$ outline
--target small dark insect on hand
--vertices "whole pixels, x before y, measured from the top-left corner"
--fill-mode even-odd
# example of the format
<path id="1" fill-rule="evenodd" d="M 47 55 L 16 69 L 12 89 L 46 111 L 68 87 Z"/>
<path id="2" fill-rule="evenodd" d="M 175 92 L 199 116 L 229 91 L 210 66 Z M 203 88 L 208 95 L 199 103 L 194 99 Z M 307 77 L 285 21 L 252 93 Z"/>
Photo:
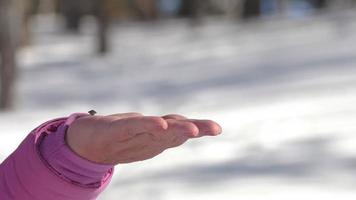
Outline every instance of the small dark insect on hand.
<path id="1" fill-rule="evenodd" d="M 91 115 L 95 115 L 97 112 L 95 110 L 91 110 L 87 112 Z"/>

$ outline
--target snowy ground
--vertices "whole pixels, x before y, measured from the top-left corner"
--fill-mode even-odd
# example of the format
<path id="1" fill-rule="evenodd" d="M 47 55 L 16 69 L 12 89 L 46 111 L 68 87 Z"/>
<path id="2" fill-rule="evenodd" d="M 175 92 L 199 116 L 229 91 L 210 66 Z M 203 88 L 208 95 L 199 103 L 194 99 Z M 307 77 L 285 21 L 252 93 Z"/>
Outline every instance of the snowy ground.
<path id="1" fill-rule="evenodd" d="M 212 118 L 220 123 L 224 130 L 223 135 L 215 138 L 204 138 L 190 142 L 179 148 L 171 150 L 151 160 L 134 164 L 117 166 L 113 182 L 99 200 L 123 199 L 128 200 L 228 199 L 263 200 L 296 199 L 355 199 L 356 166 L 356 48 L 356 15 L 346 13 L 325 17 L 316 17 L 312 19 L 266 21 L 250 24 L 240 24 L 214 19 L 195 29 L 184 21 L 169 21 L 152 24 L 128 23 L 113 27 L 113 52 L 103 58 L 94 56 L 92 25 L 87 22 L 82 37 L 59 32 L 49 18 L 39 20 L 33 27 L 36 33 L 33 46 L 22 51 L 20 55 L 21 67 L 18 83 L 18 109 L 14 112 L 0 113 L 0 160 L 12 152 L 29 131 L 45 120 L 74 112 L 95 109 L 102 114 L 117 112 L 137 111 L 149 114 L 182 113 L 194 117 Z"/>

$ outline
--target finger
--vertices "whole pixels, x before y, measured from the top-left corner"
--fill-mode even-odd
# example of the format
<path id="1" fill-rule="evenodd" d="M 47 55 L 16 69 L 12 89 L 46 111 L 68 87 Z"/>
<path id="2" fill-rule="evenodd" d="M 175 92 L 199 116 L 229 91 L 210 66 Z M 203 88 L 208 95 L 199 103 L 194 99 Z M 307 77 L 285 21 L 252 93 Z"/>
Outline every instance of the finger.
<path id="1" fill-rule="evenodd" d="M 157 134 L 167 129 L 168 125 L 166 121 L 162 118 L 161 117 L 147 116 L 137 116 L 139 117 L 135 117 L 125 118 L 121 119 L 112 121 L 109 128 L 112 133 L 116 136 L 119 141 L 125 140 L 135 136 L 136 135 L 142 133 L 148 133 Z"/>
<path id="2" fill-rule="evenodd" d="M 120 113 L 109 115 L 107 116 L 110 117 L 115 117 L 115 119 L 119 119 L 132 117 L 136 117 L 143 116 L 141 113 L 135 112 L 130 112 L 128 113 Z"/>
<path id="3" fill-rule="evenodd" d="M 221 134 L 222 130 L 221 126 L 217 123 L 211 120 L 201 120 L 193 119 L 189 119 L 185 121 L 187 121 L 193 123 L 198 127 L 199 131 L 197 137 L 208 136 L 215 136 Z"/>
<path id="4" fill-rule="evenodd" d="M 190 138 L 195 137 L 199 134 L 199 130 L 197 126 L 193 123 L 188 121 L 177 120 L 171 119 L 167 119 L 169 120 L 166 120 L 168 124 L 167 133 L 165 134 L 169 136 L 180 137 L 186 137 Z"/>
<path id="5" fill-rule="evenodd" d="M 181 115 L 175 114 L 168 114 L 170 115 L 166 115 L 161 118 L 168 119 L 184 120 L 187 119 L 186 117 Z"/>
<path id="6" fill-rule="evenodd" d="M 199 137 L 209 135 L 213 136 L 218 135 L 220 134 L 222 130 L 219 124 L 211 120 L 202 120 L 192 119 L 188 119 L 184 116 L 176 114 L 170 114 L 162 117 L 162 118 L 167 119 L 173 119 L 186 121 L 194 123 L 198 128 L 199 130 L 199 134 L 196 136 Z"/>
<path id="7" fill-rule="evenodd" d="M 178 146 L 182 144 L 190 138 L 191 138 L 195 137 L 198 133 L 198 129 L 193 123 L 180 121 L 171 119 L 167 119 L 168 126 L 167 130 L 158 135 L 155 136 L 151 139 L 156 142 L 154 146 L 162 148 L 162 152 L 165 149 L 174 147 Z"/>

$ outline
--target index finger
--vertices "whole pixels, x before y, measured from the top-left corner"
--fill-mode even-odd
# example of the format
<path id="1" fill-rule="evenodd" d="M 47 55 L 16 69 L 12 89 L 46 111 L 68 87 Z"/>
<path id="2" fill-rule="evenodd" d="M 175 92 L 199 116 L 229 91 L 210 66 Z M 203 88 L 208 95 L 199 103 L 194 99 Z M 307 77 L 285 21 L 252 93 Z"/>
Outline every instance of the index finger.
<path id="1" fill-rule="evenodd" d="M 216 122 L 211 120 L 207 120 L 191 119 L 186 119 L 188 120 L 183 120 L 181 121 L 186 121 L 190 122 L 194 124 L 198 127 L 199 131 L 198 135 L 195 137 L 210 136 L 215 136 L 221 134 L 222 130 L 221 126 Z"/>

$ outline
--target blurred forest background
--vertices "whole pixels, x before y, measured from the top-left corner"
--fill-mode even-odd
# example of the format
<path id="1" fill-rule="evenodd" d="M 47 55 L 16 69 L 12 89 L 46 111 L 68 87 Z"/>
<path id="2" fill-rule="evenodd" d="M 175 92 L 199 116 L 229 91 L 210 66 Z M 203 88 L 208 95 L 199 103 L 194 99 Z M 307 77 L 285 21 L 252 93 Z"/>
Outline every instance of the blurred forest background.
<path id="1" fill-rule="evenodd" d="M 117 166 L 113 182 L 99 199 L 110 200 L 123 198 L 127 200 L 224 199 L 266 200 L 291 199 L 355 199 L 356 157 L 356 44 L 356 0 L 0 0 L 0 160 L 5 159 L 17 146 L 28 132 L 43 122 L 56 117 L 66 116 L 73 112 L 84 112 L 94 109 L 103 114 L 134 111 L 154 115 L 178 113 L 198 118 L 210 118 L 222 124 L 224 132 L 219 137 L 193 140 L 184 145 L 145 162 Z"/>
<path id="2" fill-rule="evenodd" d="M 210 0 L 206 1 L 200 0 L 80 0 L 76 1 L 68 0 L 0 0 L 0 24 L 1 30 L 0 41 L 1 63 L 0 67 L 1 81 L 0 110 L 12 108 L 14 100 L 14 85 L 17 70 L 16 53 L 18 49 L 27 45 L 31 45 L 32 34 L 29 25 L 32 17 L 39 14 L 55 14 L 62 18 L 64 24 L 63 29 L 80 35 L 81 20 L 86 16 L 90 15 L 94 17 L 97 25 L 96 42 L 96 50 L 98 54 L 105 54 L 110 48 L 110 38 L 108 29 L 116 23 L 129 20 L 137 20 L 149 22 L 171 18 L 180 18 L 185 17 L 190 19 L 193 26 L 198 26 L 202 17 L 210 16 L 227 15 L 233 17 L 238 21 L 245 21 L 267 15 L 284 15 L 288 12 L 299 11 L 301 16 L 307 12 L 326 12 L 334 7 L 341 8 L 349 8 L 354 6 L 356 1 L 350 0 L 333 1 L 329 0 L 226 0 L 219 1 L 217 0 Z"/>

